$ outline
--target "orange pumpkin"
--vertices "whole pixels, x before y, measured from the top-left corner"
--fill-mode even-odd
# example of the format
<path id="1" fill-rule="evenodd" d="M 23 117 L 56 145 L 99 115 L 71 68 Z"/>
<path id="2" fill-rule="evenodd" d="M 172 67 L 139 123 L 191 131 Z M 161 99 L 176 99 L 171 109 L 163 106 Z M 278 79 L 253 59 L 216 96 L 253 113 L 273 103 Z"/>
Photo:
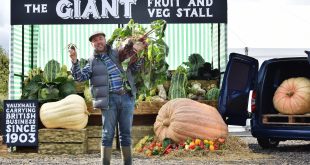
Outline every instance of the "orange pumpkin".
<path id="1" fill-rule="evenodd" d="M 194 101 L 190 99 L 182 98 L 171 100 L 162 106 L 158 113 L 154 127 L 155 135 L 161 140 L 168 138 L 172 139 L 174 142 L 178 142 L 185 141 L 187 138 L 208 139 L 226 138 L 228 134 L 228 130 L 227 126 L 218 112 L 214 107 Z"/>
<path id="2" fill-rule="evenodd" d="M 300 77 L 296 78 L 291 78 L 284 81 L 281 84 L 277 89 L 274 95 L 273 100 L 274 107 L 281 113 L 284 114 L 303 114 L 310 113 L 310 80 L 304 77 Z"/>

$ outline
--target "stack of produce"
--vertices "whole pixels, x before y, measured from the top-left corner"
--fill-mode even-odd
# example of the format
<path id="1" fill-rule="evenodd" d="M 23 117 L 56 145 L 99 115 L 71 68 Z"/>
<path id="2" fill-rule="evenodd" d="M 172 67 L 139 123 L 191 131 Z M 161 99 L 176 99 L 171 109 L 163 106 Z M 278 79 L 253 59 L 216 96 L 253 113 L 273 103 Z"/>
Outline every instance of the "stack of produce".
<path id="1" fill-rule="evenodd" d="M 211 85 L 210 86 L 205 94 L 205 99 L 208 100 L 218 100 L 220 93 L 220 89 L 216 87 L 217 86 L 213 84 Z"/>
<path id="2" fill-rule="evenodd" d="M 201 55 L 199 54 L 191 54 L 188 59 L 188 62 L 183 62 L 188 68 L 188 75 L 187 75 L 190 80 L 205 80 L 218 79 L 220 73 L 218 69 L 212 69 L 212 67 L 211 63 L 205 61 Z"/>
<path id="3" fill-rule="evenodd" d="M 201 151 L 208 152 L 212 151 L 221 150 L 224 143 L 225 143 L 225 139 L 221 138 L 213 140 L 201 139 L 194 139 L 188 138 L 184 141 L 182 141 L 178 143 L 173 142 L 171 139 L 167 138 L 162 141 L 159 140 L 152 136 L 145 136 L 144 138 L 140 140 L 137 144 L 134 149 L 136 153 L 142 153 L 147 156 L 162 155 L 166 155 L 172 152 L 190 152 Z"/>
<path id="4" fill-rule="evenodd" d="M 188 87 L 188 98 L 195 100 L 204 100 L 204 95 L 206 94 L 206 90 L 204 89 L 202 89 L 201 84 L 202 83 L 196 82 L 192 82 L 190 87 Z"/>

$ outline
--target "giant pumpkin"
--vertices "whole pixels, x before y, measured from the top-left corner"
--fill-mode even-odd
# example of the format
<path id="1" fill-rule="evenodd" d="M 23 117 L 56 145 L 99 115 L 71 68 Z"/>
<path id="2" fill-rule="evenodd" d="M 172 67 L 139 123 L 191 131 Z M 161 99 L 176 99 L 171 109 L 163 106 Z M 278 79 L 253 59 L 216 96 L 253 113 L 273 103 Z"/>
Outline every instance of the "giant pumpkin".
<path id="1" fill-rule="evenodd" d="M 45 103 L 41 106 L 40 111 L 40 118 L 43 124 L 46 128 L 57 128 L 76 129 L 76 130 L 85 128 L 87 124 L 88 120 L 88 113 L 85 101 L 84 100 L 81 96 L 74 94 L 72 94 L 59 101 L 55 102 L 51 102 Z"/>
<path id="2" fill-rule="evenodd" d="M 274 107 L 281 113 L 284 114 L 297 114 L 295 115 L 310 113 L 310 80 L 304 77 L 299 77 L 297 78 L 291 78 L 284 81 L 281 84 L 277 89 L 274 95 L 273 100 Z"/>
<path id="3" fill-rule="evenodd" d="M 161 140 L 169 138 L 176 142 L 184 141 L 188 138 L 210 139 L 227 138 L 228 130 L 227 126 L 218 112 L 215 108 L 208 105 L 197 102 L 190 99 L 182 98 L 171 100 L 162 106 L 158 113 L 154 127 L 155 135 Z"/>

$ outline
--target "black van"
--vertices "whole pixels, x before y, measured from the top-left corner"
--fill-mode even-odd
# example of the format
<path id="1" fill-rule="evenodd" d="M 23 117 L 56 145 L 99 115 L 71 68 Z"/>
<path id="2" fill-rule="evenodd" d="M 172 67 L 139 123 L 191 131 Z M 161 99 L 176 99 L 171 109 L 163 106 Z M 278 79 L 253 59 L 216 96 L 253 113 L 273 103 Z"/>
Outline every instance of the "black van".
<path id="1" fill-rule="evenodd" d="M 264 61 L 258 72 L 258 61 L 254 58 L 240 54 L 232 53 L 230 55 L 223 81 L 219 101 L 219 111 L 223 117 L 227 124 L 244 126 L 246 125 L 246 121 L 251 115 L 251 132 L 253 136 L 257 138 L 258 144 L 263 148 L 271 148 L 276 147 L 279 143 L 279 141 L 290 140 L 310 140 L 310 114 L 302 115 L 281 115 L 275 109 L 273 105 L 273 97 L 276 90 L 284 80 L 294 77 L 306 77 L 310 79 L 310 60 L 305 57 L 291 58 L 281 58 L 268 60 Z M 253 90 L 252 98 L 251 113 L 247 111 L 249 96 L 249 92 Z"/>

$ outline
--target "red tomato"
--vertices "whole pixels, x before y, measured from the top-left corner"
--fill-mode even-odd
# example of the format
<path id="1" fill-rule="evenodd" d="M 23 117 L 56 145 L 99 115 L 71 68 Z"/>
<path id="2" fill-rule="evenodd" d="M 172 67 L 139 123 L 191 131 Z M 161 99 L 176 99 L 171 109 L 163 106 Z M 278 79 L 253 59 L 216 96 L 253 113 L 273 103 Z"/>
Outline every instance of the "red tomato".
<path id="1" fill-rule="evenodd" d="M 225 143 L 225 139 L 223 138 L 219 138 L 218 140 L 221 144 Z"/>
<path id="2" fill-rule="evenodd" d="M 162 147 L 162 143 L 160 142 L 158 142 L 157 141 L 156 146 L 161 147 Z"/>

